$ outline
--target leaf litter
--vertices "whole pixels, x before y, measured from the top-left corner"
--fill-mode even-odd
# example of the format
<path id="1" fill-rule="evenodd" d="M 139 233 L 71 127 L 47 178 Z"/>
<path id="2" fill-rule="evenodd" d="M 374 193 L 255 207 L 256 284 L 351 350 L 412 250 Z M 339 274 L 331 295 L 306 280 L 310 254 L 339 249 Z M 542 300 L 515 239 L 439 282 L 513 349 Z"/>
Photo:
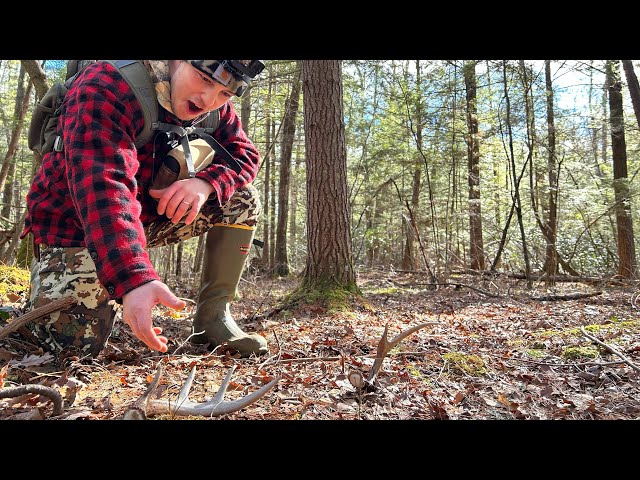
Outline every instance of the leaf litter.
<path id="1" fill-rule="evenodd" d="M 543 283 L 535 282 L 533 290 L 527 290 L 524 281 L 497 276 L 489 281 L 465 274 L 456 278 L 457 286 L 426 287 L 423 273 L 361 271 L 357 281 L 364 295 L 349 311 L 335 313 L 309 304 L 296 310 L 279 310 L 279 301 L 298 284 L 296 279 L 271 279 L 257 275 L 242 284 L 241 297 L 231 306 L 235 318 L 245 331 L 263 334 L 269 343 L 268 355 L 241 359 L 223 346 L 213 350 L 187 342 L 195 301 L 177 313 L 160 306 L 154 310 L 154 325 L 161 326 L 169 339 L 169 352 L 162 354 L 148 350 L 119 319 L 104 351 L 94 359 L 73 357 L 55 358 L 13 333 L 0 341 L 0 379 L 4 388 L 27 384 L 40 384 L 59 390 L 65 401 L 65 412 L 54 419 L 116 420 L 144 394 L 161 362 L 165 372 L 154 395 L 174 399 L 192 368 L 198 369 L 189 398 L 200 403 L 213 397 L 230 367 L 237 366 L 225 398 L 232 401 L 252 392 L 279 376 L 281 381 L 255 404 L 221 417 L 187 417 L 202 420 L 268 419 L 273 420 L 462 420 L 637 419 L 640 413 L 638 371 L 581 334 L 580 326 L 640 365 L 640 320 L 635 302 L 636 285 L 606 286 L 600 295 L 565 301 L 536 300 L 531 298 L 548 292 Z M 0 401 L 0 419 L 51 418 L 51 404 L 42 396 L 31 394 Z M 387 324 L 389 339 L 424 322 L 435 322 L 405 337 L 384 358 L 372 389 L 362 382 L 374 365 L 376 350 Z M 562 283 L 553 288 L 554 295 L 593 291 L 591 285 Z M 194 300 L 197 286 L 181 284 L 167 281 L 178 294 Z M 182 417 L 166 414 L 150 418 L 171 421 Z M 475 286 L 496 296 L 463 285 Z"/>

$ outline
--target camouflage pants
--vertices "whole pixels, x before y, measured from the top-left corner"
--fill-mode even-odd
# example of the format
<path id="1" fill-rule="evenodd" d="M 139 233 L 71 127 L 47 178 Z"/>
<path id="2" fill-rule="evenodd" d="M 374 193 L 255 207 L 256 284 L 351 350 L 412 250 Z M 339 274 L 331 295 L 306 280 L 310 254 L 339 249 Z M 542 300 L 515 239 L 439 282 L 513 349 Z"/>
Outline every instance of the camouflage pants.
<path id="1" fill-rule="evenodd" d="M 31 273 L 30 309 L 41 307 L 52 301 L 65 296 L 76 298 L 77 304 L 37 320 L 29 325 L 31 331 L 45 349 L 55 352 L 74 347 L 80 354 L 98 355 L 106 343 L 114 324 L 116 305 L 98 280 L 95 264 L 85 247 L 64 248 L 40 244 L 39 249 L 39 258 L 33 258 Z M 261 211 L 261 205 L 256 188 L 249 185 L 236 191 L 226 204 L 219 206 L 215 197 L 208 200 L 192 223 L 188 226 L 181 222 L 174 224 L 165 217 L 144 226 L 148 248 L 172 244 L 206 233 L 212 226 L 237 224 L 255 226 Z"/>

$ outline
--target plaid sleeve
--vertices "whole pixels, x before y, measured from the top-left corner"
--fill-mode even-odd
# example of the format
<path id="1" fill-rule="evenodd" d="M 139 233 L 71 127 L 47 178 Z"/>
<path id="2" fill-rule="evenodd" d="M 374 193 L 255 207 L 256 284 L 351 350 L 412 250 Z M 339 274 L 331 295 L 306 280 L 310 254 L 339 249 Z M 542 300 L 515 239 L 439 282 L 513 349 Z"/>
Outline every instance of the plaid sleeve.
<path id="1" fill-rule="evenodd" d="M 213 186 L 221 205 L 228 201 L 236 189 L 243 187 L 254 180 L 258 172 L 260 157 L 258 150 L 245 133 L 240 120 L 231 102 L 226 102 L 220 110 L 220 125 L 213 135 L 229 152 L 239 165 L 231 165 L 220 155 L 216 153 L 210 166 L 197 173 L 196 177 L 205 179 Z"/>
<path id="2" fill-rule="evenodd" d="M 138 186 L 135 177 L 139 164 L 134 143 L 136 132 L 141 129 L 144 121 L 142 110 L 133 92 L 121 75 L 109 64 L 100 62 L 87 68 L 70 89 L 63 121 L 64 137 L 64 146 L 67 162 L 67 176 L 71 195 L 85 234 L 86 247 L 95 263 L 98 277 L 113 299 L 118 299 L 129 291 L 145 283 L 159 278 L 152 265 L 145 249 L 146 239 L 140 219 L 141 205 L 137 198 Z"/>

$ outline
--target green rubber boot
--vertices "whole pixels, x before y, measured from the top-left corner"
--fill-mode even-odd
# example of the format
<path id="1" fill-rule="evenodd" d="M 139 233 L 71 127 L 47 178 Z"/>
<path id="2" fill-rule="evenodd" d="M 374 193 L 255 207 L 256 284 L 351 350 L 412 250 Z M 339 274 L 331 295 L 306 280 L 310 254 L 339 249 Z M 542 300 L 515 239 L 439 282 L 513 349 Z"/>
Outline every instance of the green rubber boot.
<path id="1" fill-rule="evenodd" d="M 230 303 L 234 300 L 238 286 L 255 232 L 255 228 L 244 226 L 229 226 L 215 225 L 208 231 L 201 277 L 201 283 L 193 326 L 193 333 L 205 332 L 201 334 L 191 336 L 191 342 L 198 344 L 210 343 L 215 346 L 225 343 L 239 352 L 242 358 L 252 354 L 261 355 L 268 352 L 267 343 L 263 337 L 257 334 L 248 335 L 239 328 L 230 313 Z"/>

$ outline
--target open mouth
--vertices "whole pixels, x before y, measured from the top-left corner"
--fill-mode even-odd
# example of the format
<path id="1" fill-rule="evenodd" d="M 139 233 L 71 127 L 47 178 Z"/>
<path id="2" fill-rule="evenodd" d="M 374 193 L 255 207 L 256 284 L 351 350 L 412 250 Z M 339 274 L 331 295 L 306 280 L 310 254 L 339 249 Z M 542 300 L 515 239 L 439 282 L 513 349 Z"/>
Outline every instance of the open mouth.
<path id="1" fill-rule="evenodd" d="M 196 115 L 204 111 L 205 110 L 201 108 L 191 101 L 188 101 L 188 108 L 190 113 Z"/>

